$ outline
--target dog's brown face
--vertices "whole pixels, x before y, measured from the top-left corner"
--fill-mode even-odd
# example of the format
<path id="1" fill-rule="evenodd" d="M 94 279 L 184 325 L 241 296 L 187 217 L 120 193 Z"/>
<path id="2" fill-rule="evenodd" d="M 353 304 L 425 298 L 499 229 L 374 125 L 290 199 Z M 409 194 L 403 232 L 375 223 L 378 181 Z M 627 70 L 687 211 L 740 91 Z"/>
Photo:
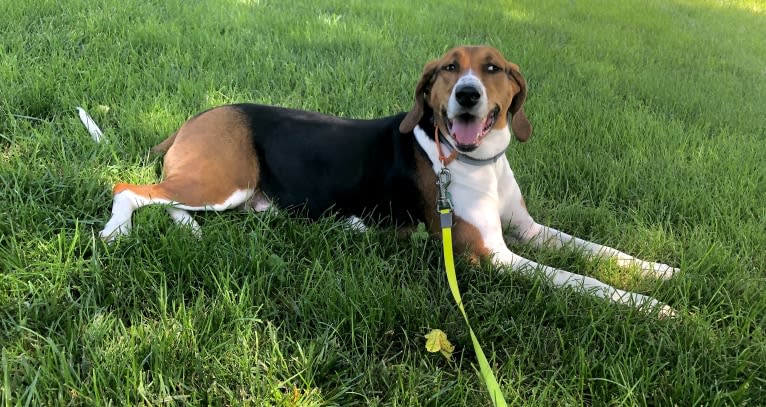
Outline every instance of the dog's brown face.
<path id="1" fill-rule="evenodd" d="M 416 104 L 402 122 L 399 129 L 404 133 L 412 130 L 424 114 L 433 114 L 434 123 L 444 135 L 449 136 L 459 150 L 468 152 L 478 148 L 484 138 L 495 129 L 504 129 L 507 125 L 508 114 L 512 115 L 511 127 L 516 137 L 525 142 L 531 134 L 531 127 L 524 114 L 523 105 L 526 95 L 526 83 L 519 70 L 518 66 L 508 61 L 494 48 L 483 46 L 474 47 L 458 47 L 448 51 L 443 57 L 427 63 L 416 89 Z"/>

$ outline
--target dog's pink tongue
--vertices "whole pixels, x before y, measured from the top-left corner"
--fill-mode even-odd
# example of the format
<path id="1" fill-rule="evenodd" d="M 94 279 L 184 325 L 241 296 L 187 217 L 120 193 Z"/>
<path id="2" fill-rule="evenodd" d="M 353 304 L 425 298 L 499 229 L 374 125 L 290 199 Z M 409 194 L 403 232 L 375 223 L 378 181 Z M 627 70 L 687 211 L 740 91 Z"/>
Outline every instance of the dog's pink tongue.
<path id="1" fill-rule="evenodd" d="M 477 144 L 482 128 L 482 122 L 478 120 L 469 121 L 455 120 L 452 125 L 453 136 L 456 140 L 458 144 L 467 145 L 473 145 Z"/>

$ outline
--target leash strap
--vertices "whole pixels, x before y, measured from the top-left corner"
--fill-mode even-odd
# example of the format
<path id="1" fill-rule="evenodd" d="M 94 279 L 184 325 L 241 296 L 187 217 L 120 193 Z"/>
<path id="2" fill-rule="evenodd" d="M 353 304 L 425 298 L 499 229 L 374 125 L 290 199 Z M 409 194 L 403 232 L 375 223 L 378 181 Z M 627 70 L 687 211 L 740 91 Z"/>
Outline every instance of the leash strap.
<path id="1" fill-rule="evenodd" d="M 452 240 L 452 218 L 453 212 L 451 200 L 447 188 L 451 179 L 449 171 L 445 166 L 440 173 L 438 179 L 439 191 L 438 210 L 441 224 L 444 259 L 447 277 L 451 292 L 469 330 L 475 353 L 479 363 L 480 372 L 495 407 L 507 407 L 507 404 L 487 359 L 471 326 L 463 305 L 460 291 L 457 283 Z"/>

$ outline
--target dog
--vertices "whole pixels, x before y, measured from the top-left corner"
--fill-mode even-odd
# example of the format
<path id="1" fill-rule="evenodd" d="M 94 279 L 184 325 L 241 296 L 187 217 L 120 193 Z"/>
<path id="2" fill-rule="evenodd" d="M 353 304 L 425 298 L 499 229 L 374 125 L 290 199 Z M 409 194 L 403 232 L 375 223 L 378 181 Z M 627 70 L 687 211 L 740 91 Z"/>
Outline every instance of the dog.
<path id="1" fill-rule="evenodd" d="M 237 208 L 259 212 L 274 207 L 292 212 L 297 210 L 313 219 L 331 213 L 347 217 L 362 228 L 361 217 L 403 227 L 423 222 L 431 234 L 438 236 L 440 229 L 437 207 L 437 175 L 446 165 L 453 178 L 449 188 L 454 208 L 453 240 L 456 251 L 523 273 L 542 272 L 554 286 L 567 286 L 619 303 L 657 310 L 662 315 L 672 315 L 674 310 L 650 297 L 617 289 L 598 280 L 536 263 L 509 251 L 506 238 L 537 247 L 574 247 L 588 256 L 613 259 L 620 267 L 637 267 L 644 276 L 667 279 L 679 270 L 666 264 L 643 261 L 615 249 L 583 240 L 533 221 L 505 154 L 513 136 L 521 142 L 528 140 L 533 130 L 523 110 L 528 86 L 517 65 L 506 60 L 498 50 L 487 46 L 461 46 L 426 64 L 415 89 L 414 106 L 409 112 L 372 120 L 350 120 L 312 112 L 252 104 L 238 104 L 215 107 L 191 118 L 176 132 L 153 149 L 165 153 L 162 182 L 150 185 L 116 184 L 113 189 L 112 215 L 99 236 L 108 241 L 130 232 L 132 212 L 149 204 L 164 204 L 173 221 L 188 226 L 198 235 L 200 228 L 189 211 L 220 211 Z"/>

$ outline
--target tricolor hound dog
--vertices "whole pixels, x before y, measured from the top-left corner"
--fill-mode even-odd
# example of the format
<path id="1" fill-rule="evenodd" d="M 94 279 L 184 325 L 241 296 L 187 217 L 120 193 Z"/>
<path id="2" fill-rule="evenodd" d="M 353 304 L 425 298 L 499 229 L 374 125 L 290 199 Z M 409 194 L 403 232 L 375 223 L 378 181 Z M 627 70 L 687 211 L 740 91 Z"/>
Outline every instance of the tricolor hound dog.
<path id="1" fill-rule="evenodd" d="M 505 154 L 513 133 L 520 142 L 529 139 L 532 129 L 522 108 L 527 94 L 527 85 L 516 64 L 507 61 L 497 50 L 486 46 L 454 48 L 438 59 L 427 63 L 416 87 L 414 108 L 408 112 L 373 120 L 350 120 L 311 112 L 251 104 L 238 104 L 214 108 L 189 119 L 178 131 L 154 148 L 164 153 L 164 181 L 151 185 L 116 184 L 111 217 L 100 236 L 108 241 L 130 232 L 132 211 L 149 204 L 165 204 L 171 217 L 199 233 L 199 227 L 188 211 L 212 210 L 217 211 L 235 208 L 263 211 L 273 205 L 286 210 L 296 209 L 314 219 L 329 212 L 353 218 L 366 217 L 400 226 L 423 222 L 432 234 L 439 235 L 436 176 L 446 163 L 452 174 L 451 193 L 455 212 L 454 243 L 458 251 L 524 272 L 542 271 L 555 286 L 570 286 L 619 303 L 659 309 L 662 314 L 672 314 L 672 309 L 647 296 L 620 290 L 594 279 L 538 264 L 511 252 L 506 245 L 505 236 L 535 246 L 560 247 L 570 245 L 589 255 L 614 259 L 619 266 L 635 266 L 648 276 L 668 278 L 678 270 L 665 264 L 643 261 L 614 249 L 583 240 L 535 222 L 526 209 L 525 202 Z M 439 156 L 448 152 L 444 165 Z"/>

